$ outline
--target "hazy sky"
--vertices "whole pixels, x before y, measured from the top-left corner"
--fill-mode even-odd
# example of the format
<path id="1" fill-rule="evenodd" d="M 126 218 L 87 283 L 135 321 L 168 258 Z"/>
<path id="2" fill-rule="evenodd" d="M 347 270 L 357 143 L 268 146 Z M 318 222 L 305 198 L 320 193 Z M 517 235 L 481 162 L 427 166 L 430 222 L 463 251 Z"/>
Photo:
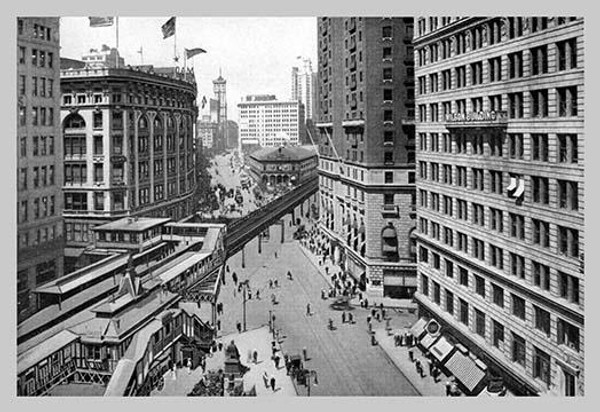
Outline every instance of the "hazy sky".
<path id="1" fill-rule="evenodd" d="M 179 65 L 183 65 L 183 49 L 198 47 L 205 49 L 208 53 L 198 55 L 187 62 L 188 66 L 194 65 L 199 97 L 197 102 L 200 107 L 202 96 L 213 97 L 212 80 L 218 78 L 220 66 L 227 83 L 228 118 L 237 121 L 237 104 L 246 94 L 275 94 L 279 100 L 290 99 L 291 79 L 291 69 L 297 62 L 297 56 L 308 56 L 313 62 L 313 71 L 317 65 L 317 28 L 316 17 L 177 17 L 177 50 L 180 57 Z M 144 63 L 159 66 L 173 66 L 174 38 L 162 39 L 161 25 L 168 21 L 168 17 L 119 17 L 119 51 L 126 64 L 141 64 L 140 46 L 143 50 Z M 78 59 L 91 48 L 100 48 L 104 43 L 113 48 L 116 44 L 116 27 L 90 28 L 88 17 L 61 17 L 61 57 Z"/>

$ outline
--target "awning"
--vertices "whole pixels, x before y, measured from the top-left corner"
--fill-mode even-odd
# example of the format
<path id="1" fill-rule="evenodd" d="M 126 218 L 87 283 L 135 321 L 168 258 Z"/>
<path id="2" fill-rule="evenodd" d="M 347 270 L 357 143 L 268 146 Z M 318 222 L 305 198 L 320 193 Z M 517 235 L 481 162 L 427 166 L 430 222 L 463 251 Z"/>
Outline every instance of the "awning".
<path id="1" fill-rule="evenodd" d="M 396 238 L 396 232 L 394 228 L 392 227 L 387 227 L 383 230 L 382 235 L 382 237 L 385 238 Z"/>
<path id="2" fill-rule="evenodd" d="M 468 357 L 463 355 L 460 351 L 455 351 L 454 353 L 446 363 L 445 366 L 465 387 L 470 392 L 472 392 L 485 376 L 485 372 L 479 368 L 473 360 Z"/>
<path id="3" fill-rule="evenodd" d="M 426 350 L 430 350 L 429 349 L 436 341 L 438 337 L 439 336 L 433 336 L 427 333 L 422 337 L 420 341 L 420 345 Z"/>
<path id="4" fill-rule="evenodd" d="M 442 336 L 431 348 L 430 351 L 437 360 L 442 363 L 447 359 L 454 349 L 454 345 L 450 344 L 445 337 Z"/>
<path id="5" fill-rule="evenodd" d="M 428 321 L 424 318 L 420 318 L 410 329 L 411 334 L 417 338 L 418 338 L 423 334 L 424 330 L 425 327 Z"/>
<path id="6" fill-rule="evenodd" d="M 519 179 L 518 184 L 518 186 L 515 192 L 514 197 L 517 198 L 521 197 L 524 193 L 525 189 L 525 184 L 524 179 Z"/>
<path id="7" fill-rule="evenodd" d="M 513 191 L 516 189 L 517 185 L 517 180 L 515 177 L 511 177 L 510 179 L 510 183 L 508 187 L 507 186 L 507 191 Z"/>

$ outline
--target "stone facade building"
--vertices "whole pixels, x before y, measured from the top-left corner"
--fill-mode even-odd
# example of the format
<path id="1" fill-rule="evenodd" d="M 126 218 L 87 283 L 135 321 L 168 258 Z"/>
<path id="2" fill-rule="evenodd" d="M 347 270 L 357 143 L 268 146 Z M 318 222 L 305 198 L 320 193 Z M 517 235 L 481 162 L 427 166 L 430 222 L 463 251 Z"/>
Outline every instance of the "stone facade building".
<path id="1" fill-rule="evenodd" d="M 584 176 L 584 64 L 583 19 L 559 17 L 459 18 L 430 17 L 418 19 L 414 44 L 418 87 L 417 105 L 418 215 L 418 291 L 415 296 L 421 315 L 437 319 L 445 329 L 489 366 L 492 373 L 502 376 L 514 391 L 521 394 L 580 396 L 584 394 Z"/>

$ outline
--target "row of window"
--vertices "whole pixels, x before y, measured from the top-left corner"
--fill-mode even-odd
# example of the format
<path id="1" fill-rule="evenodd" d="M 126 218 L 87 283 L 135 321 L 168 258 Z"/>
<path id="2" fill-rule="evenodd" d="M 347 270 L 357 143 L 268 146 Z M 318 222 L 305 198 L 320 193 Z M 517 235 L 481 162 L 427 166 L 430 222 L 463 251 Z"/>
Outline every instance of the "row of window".
<path id="1" fill-rule="evenodd" d="M 473 291 L 481 298 L 505 310 L 507 306 L 506 292 L 502 287 L 490 282 L 490 289 L 486 289 L 486 282 L 483 277 L 473 274 L 474 287 L 470 287 L 468 283 L 470 278 L 467 270 L 459 266 L 457 281 L 468 290 Z M 557 317 L 557 344 L 563 344 L 576 351 L 580 351 L 579 328 Z M 547 337 L 551 337 L 551 316 L 550 312 L 532 303 L 533 311 L 532 327 L 542 332 Z M 509 292 L 510 304 L 508 308 L 513 316 L 525 321 L 527 320 L 526 311 L 526 301 L 518 295 Z M 560 293 L 565 295 L 579 293 L 578 279 L 563 273 L 559 273 L 559 285 Z M 459 298 L 459 320 L 469 327 L 468 307 L 469 303 Z M 447 312 L 454 314 L 454 293 L 446 288 L 446 299 L 445 303 Z M 431 298 L 436 304 L 441 304 L 440 288 L 438 283 L 432 280 L 432 291 Z M 429 296 L 429 280 L 426 275 L 422 275 L 421 287 L 424 295 Z M 485 338 L 485 331 L 480 328 L 476 328 L 475 332 Z M 561 336 L 561 332 L 568 332 L 569 337 Z M 486 296 L 488 290 L 492 290 L 490 296 Z M 448 277 L 453 277 L 453 274 L 447 274 Z M 445 264 L 452 263 L 448 259 Z M 479 318 L 476 313 L 475 319 Z M 466 313 L 461 310 L 466 309 Z"/>
<path id="2" fill-rule="evenodd" d="M 525 141 L 529 142 L 530 155 L 526 160 L 546 162 L 571 163 L 578 163 L 579 152 L 578 147 L 578 134 L 562 134 L 550 135 L 546 133 L 534 133 L 528 134 L 518 133 L 500 134 L 496 133 L 484 135 L 480 134 L 475 134 L 425 133 L 419 133 L 419 148 L 421 152 L 429 151 L 434 152 L 467 154 L 472 155 L 482 155 L 496 157 L 503 157 L 507 155 L 511 159 L 525 160 Z M 556 156 L 550 156 L 550 148 Z"/>
<path id="3" fill-rule="evenodd" d="M 19 233 L 19 248 L 23 248 L 41 245 L 45 243 L 50 242 L 60 237 L 59 228 L 55 225 L 50 225 L 46 227 L 38 227 L 30 232 Z"/>
<path id="4" fill-rule="evenodd" d="M 500 56 L 458 67 L 444 70 L 440 73 L 432 73 L 427 76 L 419 76 L 418 81 L 420 95 L 442 91 L 471 86 L 480 85 L 484 83 L 483 75 L 486 68 L 488 75 L 485 81 L 491 83 L 503 80 L 503 61 L 505 66 L 507 78 L 512 79 L 523 77 L 526 70 L 530 68 L 529 75 L 539 75 L 549 73 L 548 54 L 548 45 L 533 48 L 529 50 L 529 66 L 524 66 L 524 51 L 511 53 L 504 58 Z M 556 71 L 563 71 L 577 68 L 577 38 L 556 42 L 556 65 L 554 66 Z"/>
<path id="5" fill-rule="evenodd" d="M 25 35 L 26 27 L 31 30 L 31 34 L 34 39 L 50 41 L 52 40 L 52 28 L 39 24 L 34 24 L 30 26 L 28 19 L 24 19 L 18 18 L 17 23 L 18 35 Z"/>
<path id="6" fill-rule="evenodd" d="M 31 81 L 31 95 L 34 97 L 44 97 L 53 98 L 54 94 L 54 79 L 38 76 L 32 76 Z M 25 96 L 27 92 L 27 86 L 26 81 L 27 79 L 25 75 L 19 75 L 18 82 L 18 91 L 20 96 Z"/>
<path id="7" fill-rule="evenodd" d="M 37 188 L 51 186 L 55 185 L 55 172 L 54 165 L 46 165 L 44 166 L 36 166 L 31 168 L 33 172 L 31 176 L 31 186 L 29 180 L 29 172 L 30 168 L 25 167 L 19 168 L 18 185 L 18 191 L 28 190 L 29 187 L 33 188 Z"/>
<path id="8" fill-rule="evenodd" d="M 42 219 L 48 217 L 55 216 L 56 212 L 55 205 L 55 195 L 43 196 L 38 198 L 34 198 L 31 202 L 31 216 L 32 220 Z M 18 203 L 18 224 L 29 222 L 30 218 L 29 206 L 29 200 L 23 200 Z"/>
<path id="9" fill-rule="evenodd" d="M 423 66 L 453 57 L 457 56 L 505 41 L 520 37 L 525 34 L 524 26 L 527 18 L 523 17 L 508 17 L 503 20 L 495 19 L 439 41 L 435 43 L 417 50 L 417 59 L 419 66 Z M 531 17 L 529 22 L 530 26 L 530 33 L 535 33 L 548 28 L 549 19 L 546 17 Z M 567 24 L 567 18 L 563 17 L 555 17 L 555 25 Z M 424 23 L 419 23 L 419 32 L 425 32 L 425 27 Z M 570 17 L 569 21 L 575 20 L 575 17 Z"/>
<path id="10" fill-rule="evenodd" d="M 31 64 L 33 67 L 48 68 L 54 68 L 54 53 L 42 50 L 32 49 L 31 52 Z M 27 54 L 27 48 L 23 46 L 19 46 L 19 64 L 26 64 Z"/>
<path id="11" fill-rule="evenodd" d="M 515 213 L 507 213 L 508 217 L 503 210 L 490 207 L 486 213 L 484 206 L 473 202 L 469 211 L 468 202 L 462 199 L 457 199 L 444 195 L 440 206 L 440 196 L 436 193 L 431 193 L 431 210 L 442 213 L 447 216 L 456 218 L 483 227 L 487 226 L 491 230 L 500 233 L 506 233 L 512 238 L 525 241 L 525 217 Z M 557 251 L 563 255 L 578 258 L 580 250 L 578 230 L 556 224 L 557 238 Z M 550 248 L 550 224 L 540 219 L 531 217 L 531 238 L 527 239 L 533 244 L 546 248 Z M 457 248 L 466 252 L 468 246 L 466 241 L 458 231 Z M 428 206 L 427 192 L 420 188 L 419 192 L 421 208 Z M 451 229 L 447 229 L 449 234 L 444 236 L 444 243 L 454 246 L 454 237 Z M 439 240 L 439 232 L 432 230 L 432 236 Z M 482 251 L 476 255 L 482 260 L 484 259 L 484 252 Z M 504 228 L 504 222 L 508 223 L 507 231 Z M 428 226 L 423 226 L 422 230 L 426 231 Z"/>
<path id="12" fill-rule="evenodd" d="M 47 107 L 32 107 L 31 114 L 31 126 L 54 126 L 54 107 L 45 108 Z M 26 106 L 19 106 L 19 126 L 27 126 L 27 111 Z"/>
<path id="13" fill-rule="evenodd" d="M 525 338 L 513 331 L 506 332 L 504 323 L 486 314 L 485 309 L 480 309 L 461 298 L 455 298 L 454 293 L 448 289 L 444 288 L 444 310 L 455 317 L 466 326 L 472 328 L 473 332 L 485 339 L 501 351 L 509 350 L 511 360 L 525 368 L 528 364 L 527 345 Z M 580 348 L 580 331 L 578 327 L 557 316 L 556 321 L 556 339 L 557 344 L 578 352 Z M 549 354 L 532 344 L 533 357 L 530 364 L 531 376 L 540 380 L 550 387 L 551 383 L 551 358 Z M 533 305 L 535 315 L 532 323 L 535 328 L 550 336 L 550 314 L 541 308 Z M 429 280 L 427 276 L 421 274 L 422 278 L 421 286 L 423 293 L 442 308 L 441 286 L 432 279 L 431 296 L 429 296 Z M 522 314 L 524 320 L 525 312 L 525 300 L 515 294 L 510 294 L 512 303 L 512 312 L 518 316 Z M 474 324 L 471 324 L 471 308 L 473 314 Z M 506 342 L 508 336 L 511 342 Z M 502 291 L 502 301 L 504 300 Z M 575 393 L 570 393 L 571 397 Z"/>
<path id="14" fill-rule="evenodd" d="M 460 99 L 438 103 L 432 103 L 428 105 L 422 104 L 418 106 L 419 122 L 447 122 L 447 116 L 456 113 L 464 114 L 473 112 L 477 113 L 486 109 L 496 112 L 506 111 L 509 118 L 524 118 L 525 108 L 529 108 L 529 118 L 558 117 L 569 117 L 578 116 L 578 92 L 577 85 L 552 89 L 534 90 L 527 93 L 519 92 L 506 94 L 506 101 L 501 94 L 487 97 L 487 108 L 484 104 L 484 97 L 474 97 L 470 99 Z M 553 98 L 556 103 L 555 110 L 551 113 L 549 100 Z M 524 97 L 528 97 L 527 105 Z M 503 103 L 507 104 L 506 108 Z"/>
<path id="15" fill-rule="evenodd" d="M 54 155 L 54 136 L 33 136 L 31 140 L 31 156 L 39 156 Z M 19 148 L 19 153 L 20 157 L 28 157 L 28 140 L 27 136 L 21 136 L 19 140 L 20 143 Z"/>
<path id="16" fill-rule="evenodd" d="M 420 161 L 419 166 L 419 179 L 456 186 L 502 195 L 505 193 L 512 197 L 520 181 L 524 181 L 524 185 L 530 187 L 531 201 L 541 205 L 550 205 L 550 192 L 556 193 L 556 206 L 560 209 L 579 210 L 579 187 L 578 182 L 561 179 L 552 179 L 552 186 L 548 177 L 530 176 L 530 186 L 523 176 L 510 173 L 506 176 L 502 171 L 489 170 L 484 175 L 484 169 L 476 168 L 468 168 L 464 166 L 441 165 L 437 163 L 431 163 L 429 169 L 426 162 Z M 423 203 L 427 205 L 427 200 L 424 196 Z M 430 169 L 431 174 L 427 174 Z"/>
<path id="17" fill-rule="evenodd" d="M 120 92 L 113 92 L 111 96 L 112 97 L 110 103 L 115 104 L 121 104 L 125 99 L 122 97 L 125 96 L 129 104 L 133 104 L 150 106 L 169 107 L 182 108 L 192 104 L 188 100 L 173 98 L 157 97 L 153 97 L 146 95 L 136 95 L 132 93 L 124 94 Z M 109 103 L 103 94 L 96 93 L 89 95 L 86 93 L 76 93 L 64 92 L 62 98 L 63 105 L 86 104 L 94 104 Z"/>

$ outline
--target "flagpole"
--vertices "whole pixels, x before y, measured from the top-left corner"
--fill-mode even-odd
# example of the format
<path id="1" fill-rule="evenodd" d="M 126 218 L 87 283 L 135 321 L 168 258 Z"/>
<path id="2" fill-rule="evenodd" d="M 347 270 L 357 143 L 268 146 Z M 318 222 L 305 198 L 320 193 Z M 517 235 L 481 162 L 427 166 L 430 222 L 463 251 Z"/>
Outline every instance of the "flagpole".
<path id="1" fill-rule="evenodd" d="M 177 60 L 176 43 L 177 34 L 176 25 L 176 17 L 174 20 L 174 61 L 177 66 Z"/>
<path id="2" fill-rule="evenodd" d="M 120 58 L 119 49 L 119 17 L 117 16 L 115 16 L 116 36 L 116 50 L 117 48 L 116 68 L 119 68 L 119 56 Z"/>

